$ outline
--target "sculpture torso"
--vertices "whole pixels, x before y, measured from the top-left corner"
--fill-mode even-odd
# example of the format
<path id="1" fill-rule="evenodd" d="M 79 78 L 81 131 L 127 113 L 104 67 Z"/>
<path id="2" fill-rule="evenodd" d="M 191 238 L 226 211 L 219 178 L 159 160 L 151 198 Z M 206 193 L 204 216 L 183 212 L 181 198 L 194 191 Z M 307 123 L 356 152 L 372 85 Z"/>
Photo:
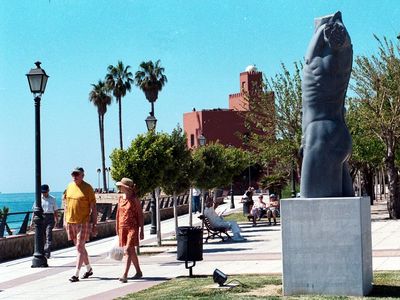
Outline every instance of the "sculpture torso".
<path id="1" fill-rule="evenodd" d="M 342 22 L 340 11 L 334 15 L 322 18 L 317 20 L 314 34 L 307 50 L 302 82 L 303 112 L 302 126 L 303 134 L 303 159 L 301 185 L 301 195 L 306 198 L 313 197 L 325 197 L 354 196 L 352 184 L 347 165 L 347 161 L 351 153 L 351 138 L 344 120 L 344 100 L 351 72 L 352 62 L 352 47 L 350 38 Z"/>

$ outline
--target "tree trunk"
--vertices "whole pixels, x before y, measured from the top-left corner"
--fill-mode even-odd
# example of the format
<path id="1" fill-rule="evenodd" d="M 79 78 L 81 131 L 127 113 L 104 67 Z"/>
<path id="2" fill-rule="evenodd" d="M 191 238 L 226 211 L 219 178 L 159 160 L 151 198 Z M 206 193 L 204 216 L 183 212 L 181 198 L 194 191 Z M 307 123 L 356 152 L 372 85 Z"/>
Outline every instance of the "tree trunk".
<path id="1" fill-rule="evenodd" d="M 154 89 L 154 88 L 152 89 L 148 89 L 144 90 L 145 96 L 148 101 L 152 103 L 156 101 L 158 97 L 158 89 Z"/>
<path id="2" fill-rule="evenodd" d="M 364 187 L 366 193 L 370 198 L 370 204 L 373 205 L 375 199 L 374 186 L 374 170 L 371 168 L 367 166 L 363 168 L 362 172 L 362 176 L 364 183 L 363 187 Z"/>
<path id="3" fill-rule="evenodd" d="M 162 245 L 161 236 L 161 226 L 160 209 L 160 189 L 158 186 L 156 189 L 156 208 L 157 226 L 157 245 L 160 247 Z"/>
<path id="4" fill-rule="evenodd" d="M 178 220 L 177 203 L 176 192 L 173 192 L 173 209 L 175 224 L 175 235 L 177 238 L 178 232 Z"/>
<path id="5" fill-rule="evenodd" d="M 102 164 L 103 184 L 103 191 L 107 191 L 107 190 L 106 171 L 105 170 L 105 152 L 104 133 L 104 113 L 103 115 L 99 115 L 99 125 L 100 135 L 101 153 Z"/>
<path id="6" fill-rule="evenodd" d="M 123 146 L 122 133 L 122 105 L 121 101 L 122 103 L 122 98 L 120 97 L 118 98 L 117 99 L 119 107 L 119 128 L 120 144 L 120 149 L 123 150 Z"/>
<path id="7" fill-rule="evenodd" d="M 151 116 L 155 117 L 154 116 L 154 103 L 152 100 L 151 105 Z"/>
<path id="8" fill-rule="evenodd" d="M 392 143 L 388 142 L 387 149 L 387 155 L 385 163 L 387 170 L 388 180 L 389 196 L 389 200 L 387 204 L 390 219 L 400 219 L 400 207 L 399 202 L 400 198 L 399 189 L 399 180 L 398 173 L 397 169 L 395 165 L 395 150 Z"/>

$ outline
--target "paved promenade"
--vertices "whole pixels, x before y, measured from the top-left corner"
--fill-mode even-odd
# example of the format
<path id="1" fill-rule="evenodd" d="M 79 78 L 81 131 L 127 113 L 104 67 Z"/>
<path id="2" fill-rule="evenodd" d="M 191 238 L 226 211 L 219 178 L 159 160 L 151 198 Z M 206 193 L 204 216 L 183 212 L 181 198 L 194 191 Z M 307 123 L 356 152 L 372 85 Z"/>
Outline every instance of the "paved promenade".
<path id="1" fill-rule="evenodd" d="M 123 270 L 123 263 L 107 259 L 107 251 L 113 243 L 113 238 L 108 238 L 88 243 L 88 251 L 91 259 L 94 275 L 88 279 L 84 279 L 72 284 L 68 280 L 74 272 L 76 252 L 74 248 L 69 248 L 53 252 L 52 257 L 48 262 L 50 268 L 31 268 L 32 257 L 7 262 L 0 264 L 0 299 L 91 299 L 111 299 L 150 287 L 159 283 L 178 276 L 188 276 L 189 270 L 185 269 L 185 263 L 176 260 L 176 243 L 173 238 L 174 230 L 174 220 L 167 220 L 162 222 L 163 242 L 163 252 L 139 256 L 144 277 L 139 280 L 130 280 L 124 284 L 117 281 Z M 221 242 L 220 239 L 210 240 L 208 244 L 204 244 L 203 261 L 198 262 L 193 269 L 193 275 L 211 275 L 216 267 L 232 278 L 237 274 L 262 273 L 282 273 L 281 252 L 281 239 L 280 226 L 268 226 L 265 221 L 258 223 L 257 227 L 252 227 L 250 222 L 241 224 L 242 234 L 248 240 L 241 242 Z M 372 226 L 373 270 L 400 270 L 400 221 L 388 220 L 384 203 L 372 206 Z M 161 250 L 155 246 L 155 235 L 149 235 L 150 225 L 145 225 L 145 239 L 141 248 L 142 253 Z M 189 226 L 189 220 L 187 215 L 179 217 L 179 226 Z M 235 197 L 236 211 L 243 211 L 238 197 Z M 201 225 L 196 214 L 193 218 L 193 225 Z M 229 208 L 230 204 L 226 202 L 227 213 L 231 212 Z M 131 277 L 136 272 L 132 266 Z M 81 274 L 86 268 L 82 267 Z"/>

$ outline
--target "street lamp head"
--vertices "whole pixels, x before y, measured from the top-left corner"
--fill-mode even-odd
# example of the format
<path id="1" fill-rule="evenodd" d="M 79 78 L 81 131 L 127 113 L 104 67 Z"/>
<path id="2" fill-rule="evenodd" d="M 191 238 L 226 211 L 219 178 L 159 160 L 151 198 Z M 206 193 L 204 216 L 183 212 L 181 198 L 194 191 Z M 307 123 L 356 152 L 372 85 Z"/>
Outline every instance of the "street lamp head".
<path id="1" fill-rule="evenodd" d="M 47 81 L 49 77 L 46 73 L 40 66 L 41 62 L 37 61 L 36 63 L 35 61 L 36 68 L 30 70 L 28 74 L 26 74 L 26 75 L 28 79 L 30 89 L 33 94 L 42 94 L 45 92 Z"/>
<path id="2" fill-rule="evenodd" d="M 157 120 L 153 115 L 149 115 L 151 116 L 148 116 L 145 120 L 148 131 L 150 131 L 155 130 L 156 126 Z"/>
<path id="3" fill-rule="evenodd" d="M 101 171 L 101 169 L 99 167 L 97 170 L 97 173 L 100 173 Z"/>
<path id="4" fill-rule="evenodd" d="M 206 140 L 205 136 L 201 134 L 198 138 L 198 142 L 200 146 L 204 146 L 206 144 Z"/>

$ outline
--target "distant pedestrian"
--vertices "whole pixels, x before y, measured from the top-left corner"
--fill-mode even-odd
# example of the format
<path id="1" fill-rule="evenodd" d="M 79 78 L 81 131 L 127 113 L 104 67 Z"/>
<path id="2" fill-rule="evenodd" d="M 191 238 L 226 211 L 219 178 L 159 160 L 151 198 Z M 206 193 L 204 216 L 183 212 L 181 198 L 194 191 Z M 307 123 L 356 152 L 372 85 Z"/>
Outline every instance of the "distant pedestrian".
<path id="1" fill-rule="evenodd" d="M 199 188 L 195 187 L 193 188 L 192 199 L 192 213 L 201 212 L 201 206 L 200 202 L 201 190 Z"/>
<path id="2" fill-rule="evenodd" d="M 242 201 L 243 205 L 243 212 L 246 216 L 246 214 L 250 214 L 254 203 L 253 199 L 254 189 L 253 187 L 249 186 L 242 197 L 241 203 Z"/>
<path id="3" fill-rule="evenodd" d="M 45 230 L 45 240 L 44 253 L 46 258 L 50 258 L 51 254 L 52 235 L 52 231 L 55 225 L 58 221 L 58 209 L 55 197 L 49 194 L 50 189 L 46 183 L 41 186 L 41 204 L 43 211 L 43 227 Z M 32 228 L 34 218 L 32 218 L 31 223 Z M 35 209 L 35 202 L 32 208 Z"/>
<path id="4" fill-rule="evenodd" d="M 86 271 L 81 278 L 84 279 L 94 274 L 92 268 L 89 262 L 89 257 L 85 245 L 87 240 L 89 242 L 90 234 L 97 235 L 97 220 L 96 199 L 92 186 L 83 180 L 84 176 L 84 168 L 78 167 L 73 170 L 71 174 L 73 181 L 68 186 L 65 192 L 65 202 L 64 225 L 66 228 L 68 236 L 68 240 L 72 240 L 77 250 L 77 257 L 75 274 L 69 279 L 71 282 L 75 282 L 79 281 L 79 275 L 82 264 L 86 264 Z"/>
<path id="5" fill-rule="evenodd" d="M 131 263 L 135 266 L 136 273 L 131 279 L 138 279 L 143 276 L 136 253 L 136 247 L 139 246 L 139 238 L 141 241 L 144 237 L 144 222 L 143 213 L 140 200 L 137 196 L 135 184 L 130 178 L 122 178 L 116 185 L 122 193 L 118 200 L 118 207 L 116 221 L 116 229 L 119 239 L 119 246 L 124 248 L 124 252 L 127 256 L 124 273 L 119 279 L 122 283 L 126 283 Z"/>

